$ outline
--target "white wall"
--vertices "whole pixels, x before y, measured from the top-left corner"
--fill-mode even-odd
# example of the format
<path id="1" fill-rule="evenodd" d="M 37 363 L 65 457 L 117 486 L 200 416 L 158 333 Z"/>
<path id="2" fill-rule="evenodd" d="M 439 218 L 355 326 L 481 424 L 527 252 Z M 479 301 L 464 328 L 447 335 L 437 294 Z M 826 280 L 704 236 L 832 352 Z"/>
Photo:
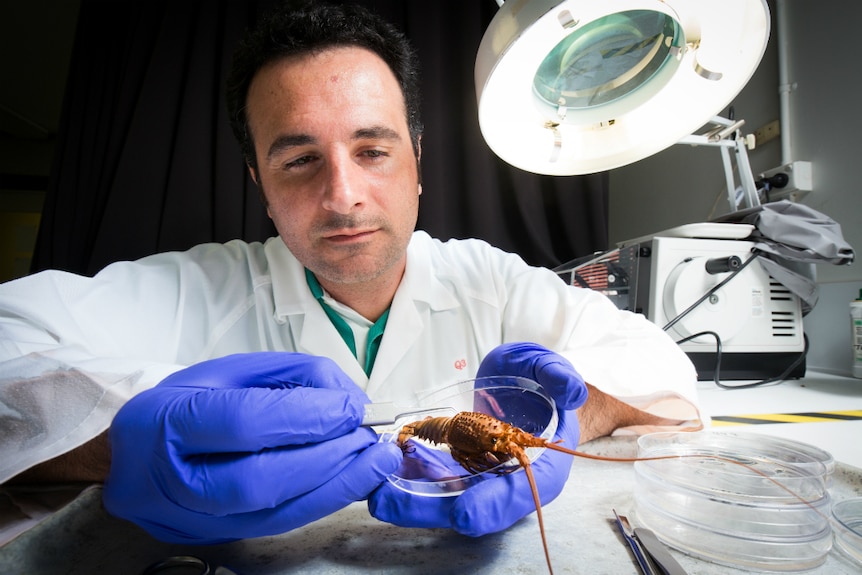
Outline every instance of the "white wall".
<path id="1" fill-rule="evenodd" d="M 795 86 L 790 96 L 790 129 L 793 154 L 788 160 L 812 161 L 814 190 L 800 201 L 830 216 L 840 224 L 845 238 L 858 252 L 862 247 L 862 175 L 856 171 L 862 167 L 862 112 L 859 107 L 862 79 L 860 75 L 858 22 L 862 21 L 862 3 L 839 0 L 783 0 L 788 25 L 784 39 L 779 39 L 776 24 L 776 0 L 769 0 L 773 24 L 768 49 L 753 78 L 732 104 L 736 118 L 746 119 L 745 134 L 779 118 L 778 41 L 787 42 L 789 61 L 789 81 Z M 610 239 L 613 243 L 687 223 L 703 221 L 728 211 L 720 152 L 715 148 L 699 148 L 677 145 L 652 157 L 611 172 Z M 821 285 L 821 301 L 805 319 L 805 328 L 811 342 L 808 367 L 849 375 L 850 357 L 848 302 L 862 287 L 862 263 L 847 266 L 817 265 L 818 281 Z M 774 139 L 749 152 L 754 174 L 782 164 L 780 139 Z"/>

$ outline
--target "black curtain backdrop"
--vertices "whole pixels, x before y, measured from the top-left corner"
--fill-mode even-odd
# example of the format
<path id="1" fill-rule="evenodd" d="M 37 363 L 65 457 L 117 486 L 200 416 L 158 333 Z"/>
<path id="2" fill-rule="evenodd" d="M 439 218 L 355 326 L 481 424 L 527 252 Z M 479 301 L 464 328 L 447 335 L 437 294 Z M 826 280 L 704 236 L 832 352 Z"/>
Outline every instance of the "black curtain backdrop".
<path id="1" fill-rule="evenodd" d="M 60 269 L 91 275 L 113 261 L 134 259 L 157 252 L 186 249 L 198 243 L 235 239 L 262 240 L 275 234 L 246 170 L 226 117 L 223 89 L 233 47 L 243 32 L 272 0 L 145 0 L 82 0 L 51 181 L 31 270 Z M 509 166 L 490 152 L 479 132 L 473 74 L 475 55 L 485 29 L 498 9 L 495 0 L 454 1 L 358 0 L 406 31 L 420 54 L 424 92 L 423 185 L 418 227 L 441 239 L 476 237 L 523 256 L 529 263 L 551 267 L 607 247 L 608 174 L 571 177 L 538 176 Z"/>

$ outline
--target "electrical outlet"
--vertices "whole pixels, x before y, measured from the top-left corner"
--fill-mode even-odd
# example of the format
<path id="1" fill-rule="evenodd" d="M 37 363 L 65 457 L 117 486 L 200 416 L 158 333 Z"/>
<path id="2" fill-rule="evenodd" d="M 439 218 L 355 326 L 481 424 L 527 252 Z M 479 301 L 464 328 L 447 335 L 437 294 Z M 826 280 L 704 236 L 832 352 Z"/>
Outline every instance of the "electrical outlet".
<path id="1" fill-rule="evenodd" d="M 813 191 L 812 163 L 807 161 L 794 161 L 761 173 L 758 177 L 756 182 L 758 189 L 769 186 L 768 190 L 764 195 L 768 197 L 768 201 L 775 201 L 786 199 L 797 201 L 807 193 Z"/>

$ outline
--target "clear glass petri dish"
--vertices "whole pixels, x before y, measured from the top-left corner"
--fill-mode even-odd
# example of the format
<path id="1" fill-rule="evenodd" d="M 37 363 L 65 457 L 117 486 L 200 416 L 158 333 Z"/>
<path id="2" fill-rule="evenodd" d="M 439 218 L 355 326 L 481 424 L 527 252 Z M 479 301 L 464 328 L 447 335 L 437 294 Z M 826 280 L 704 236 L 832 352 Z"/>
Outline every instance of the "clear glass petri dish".
<path id="1" fill-rule="evenodd" d="M 641 523 L 654 531 L 667 544 L 693 556 L 729 566 L 768 571 L 795 571 L 813 568 L 823 563 L 832 545 L 829 486 L 834 462 L 830 454 L 809 445 L 764 435 L 711 432 L 647 434 L 638 440 L 638 457 L 672 456 L 674 458 L 635 462 L 635 514 Z"/>
<path id="2" fill-rule="evenodd" d="M 541 385 L 530 379 L 512 376 L 493 376 L 466 380 L 440 389 L 421 397 L 416 407 L 430 410 L 421 417 L 409 416 L 400 419 L 381 433 L 381 441 L 397 442 L 400 430 L 405 425 L 427 417 L 450 417 L 461 411 L 473 411 L 487 414 L 544 439 L 551 439 L 557 430 L 558 417 L 554 401 Z M 453 458 L 447 446 L 412 436 L 403 447 L 405 456 L 401 466 L 395 473 L 389 476 L 388 481 L 398 488 L 413 494 L 432 497 L 444 497 L 457 496 L 469 487 L 501 474 L 517 470 L 519 466 L 514 459 L 481 473 L 471 473 Z M 545 448 L 527 448 L 527 456 L 533 462 Z"/>
<path id="3" fill-rule="evenodd" d="M 832 508 L 832 513 L 836 522 L 833 529 L 834 533 L 834 539 L 836 547 L 857 564 L 862 566 L 862 498 L 852 498 L 835 503 Z"/>

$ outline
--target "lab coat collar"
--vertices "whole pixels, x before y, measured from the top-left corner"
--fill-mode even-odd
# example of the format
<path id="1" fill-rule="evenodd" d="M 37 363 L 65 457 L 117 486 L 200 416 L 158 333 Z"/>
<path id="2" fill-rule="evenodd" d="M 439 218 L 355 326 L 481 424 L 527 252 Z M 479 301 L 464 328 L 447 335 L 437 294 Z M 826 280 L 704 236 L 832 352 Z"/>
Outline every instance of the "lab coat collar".
<path id="1" fill-rule="evenodd" d="M 304 273 L 304 267 L 287 248 L 280 237 L 274 237 L 267 240 L 265 247 L 266 257 L 269 267 L 272 284 L 273 299 L 276 321 L 283 324 L 290 315 L 305 314 L 312 305 L 320 307 L 307 285 Z"/>
<path id="2" fill-rule="evenodd" d="M 424 232 L 415 232 L 408 247 L 405 273 L 394 297 L 387 326 L 367 388 L 370 392 L 387 378 L 420 335 L 431 313 L 461 306 L 458 301 L 438 278 L 446 275 L 440 268 L 440 258 L 432 258 L 431 254 L 436 249 L 434 240 Z M 354 381 L 369 381 L 361 368 L 312 294 L 306 282 L 302 265 L 285 246 L 281 239 L 276 237 L 267 241 L 265 249 L 271 275 L 275 317 L 276 322 L 290 324 L 298 345 L 297 351 L 328 356 L 337 362 Z M 398 337 L 386 337 L 390 333 L 397 333 Z"/>
<path id="3" fill-rule="evenodd" d="M 405 293 L 411 300 L 425 302 L 432 311 L 440 311 L 453 308 L 460 305 L 459 301 L 453 296 L 451 292 L 438 278 L 449 275 L 441 268 L 439 260 L 436 264 L 431 255 L 437 243 L 425 232 L 419 231 L 414 233 L 407 251 L 407 263 L 404 276 L 395 296 L 397 300 L 399 293 Z"/>
<path id="4" fill-rule="evenodd" d="M 314 297 L 305 279 L 304 267 L 287 248 L 278 236 L 266 241 L 265 250 L 270 272 L 275 321 L 280 324 L 288 324 L 294 343 L 295 351 L 313 355 L 329 357 L 355 382 L 364 387 L 367 381 L 367 377 L 352 352 L 343 340 L 319 303 Z"/>
<path id="5" fill-rule="evenodd" d="M 287 248 L 278 236 L 266 241 L 265 250 L 272 281 L 273 297 L 276 320 L 283 324 L 288 316 L 307 313 L 310 307 L 319 307 L 305 280 L 304 267 Z M 419 231 L 414 233 L 408 246 L 406 270 L 396 294 L 403 293 L 413 301 L 426 303 L 431 310 L 439 311 L 459 306 L 459 302 L 439 280 L 440 274 L 439 264 L 435 265 L 430 256 L 434 241 L 427 233 Z"/>

